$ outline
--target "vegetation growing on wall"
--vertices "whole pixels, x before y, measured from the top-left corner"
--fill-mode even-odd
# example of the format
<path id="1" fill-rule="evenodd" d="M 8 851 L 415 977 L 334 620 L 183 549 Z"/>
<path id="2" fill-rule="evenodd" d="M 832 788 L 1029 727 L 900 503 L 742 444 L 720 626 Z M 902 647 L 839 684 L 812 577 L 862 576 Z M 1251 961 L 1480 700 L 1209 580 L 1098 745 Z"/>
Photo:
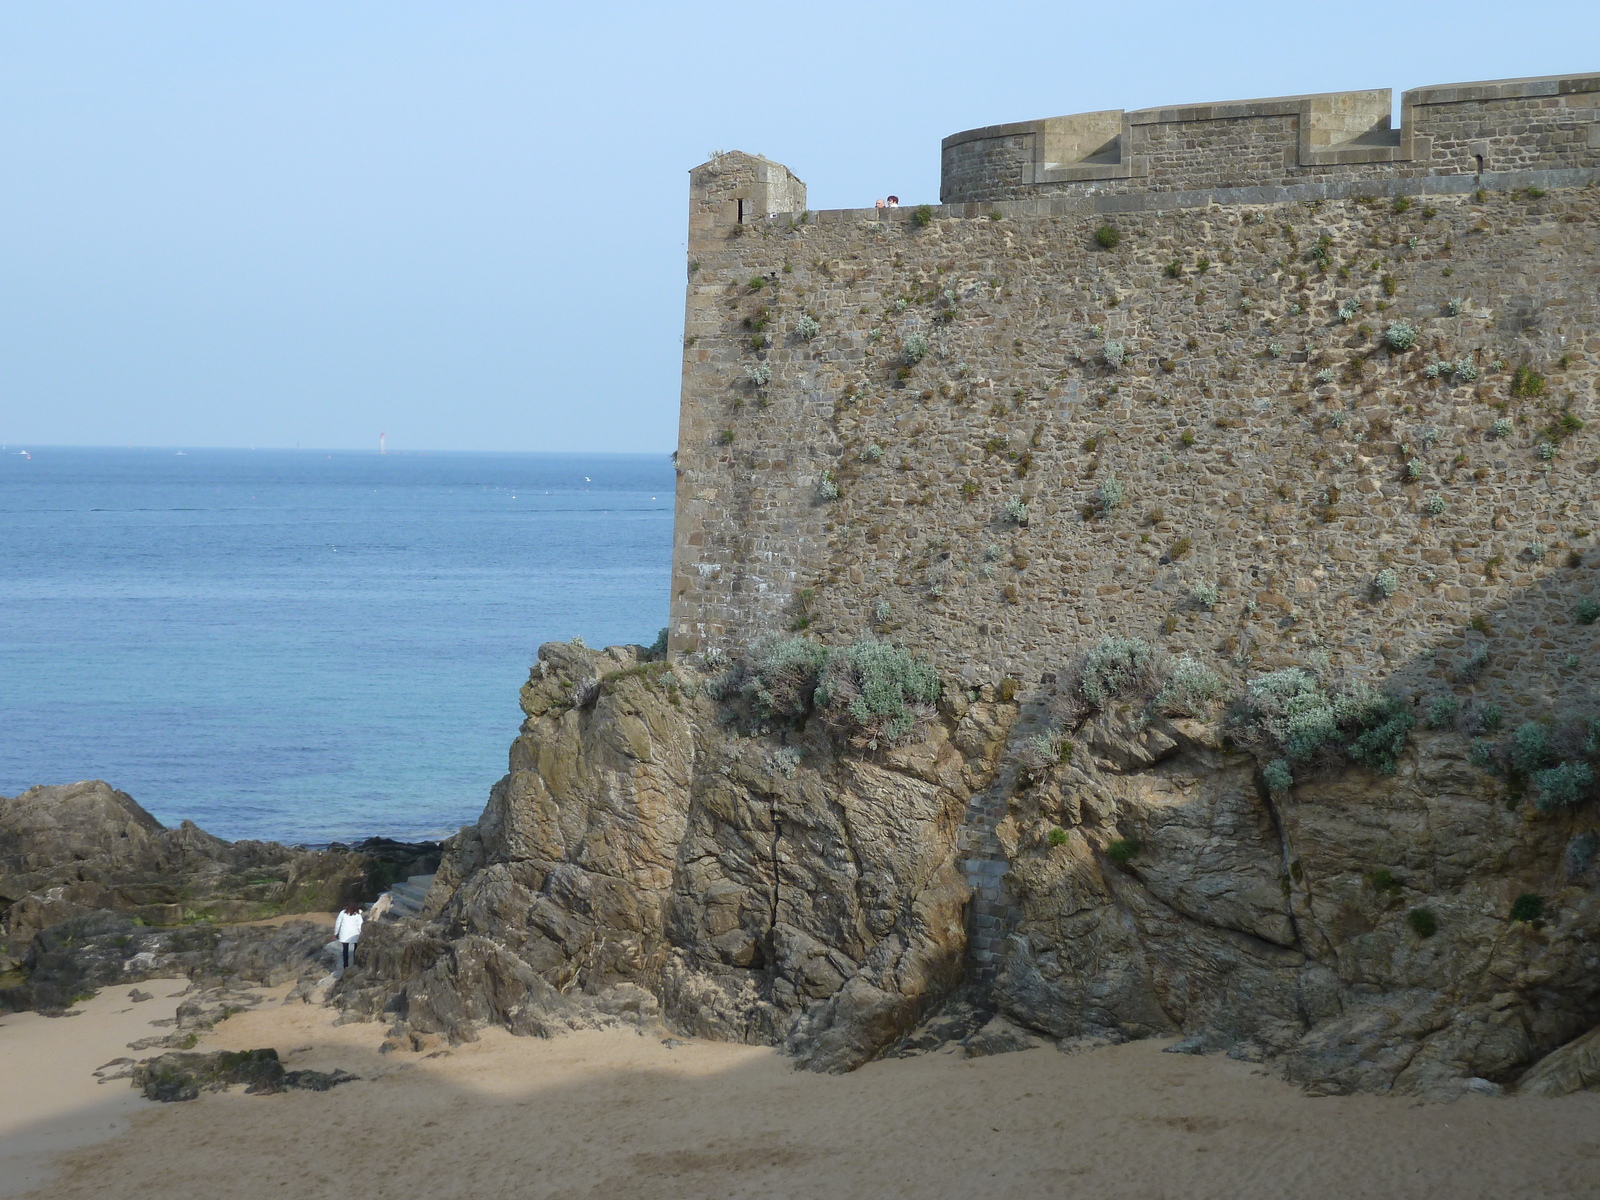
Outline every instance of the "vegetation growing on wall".
<path id="1" fill-rule="evenodd" d="M 829 647 L 808 638 L 772 636 L 757 643 L 718 685 L 717 695 L 727 700 L 739 695 L 750 702 L 758 716 L 769 721 L 801 721 L 814 714 L 853 743 L 873 749 L 906 741 L 932 716 L 940 689 L 937 673 L 927 663 L 892 643 L 865 638 L 842 647 Z"/>

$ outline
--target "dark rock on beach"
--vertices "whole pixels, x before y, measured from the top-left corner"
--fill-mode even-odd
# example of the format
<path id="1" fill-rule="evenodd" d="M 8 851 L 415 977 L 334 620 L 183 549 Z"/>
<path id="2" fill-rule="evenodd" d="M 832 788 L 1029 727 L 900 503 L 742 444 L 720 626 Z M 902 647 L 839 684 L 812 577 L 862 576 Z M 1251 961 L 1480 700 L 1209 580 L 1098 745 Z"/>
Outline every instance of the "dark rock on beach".
<path id="1" fill-rule="evenodd" d="M 273 1048 L 205 1053 L 170 1052 L 137 1064 L 131 1071 L 132 1084 L 148 1099 L 165 1103 L 197 1099 L 201 1091 L 220 1091 L 234 1085 L 244 1085 L 247 1094 L 268 1095 L 291 1089 L 322 1091 L 360 1078 L 341 1070 L 322 1072 L 311 1070 L 287 1071 Z"/>

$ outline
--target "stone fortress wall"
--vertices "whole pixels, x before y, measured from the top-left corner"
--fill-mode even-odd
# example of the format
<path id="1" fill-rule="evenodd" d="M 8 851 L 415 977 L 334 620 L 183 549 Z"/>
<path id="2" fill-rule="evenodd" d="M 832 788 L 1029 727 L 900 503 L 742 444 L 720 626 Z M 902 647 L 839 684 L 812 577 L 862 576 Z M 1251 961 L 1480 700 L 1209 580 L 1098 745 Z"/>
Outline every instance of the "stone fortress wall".
<path id="1" fill-rule="evenodd" d="M 1033 685 L 1105 633 L 1140 635 L 1235 677 L 1325 652 L 1334 666 L 1446 688 L 1454 681 L 1539 711 L 1593 697 L 1600 666 L 1572 606 L 1594 593 L 1600 320 L 1600 75 L 1423 88 L 1404 94 L 1402 129 L 1389 130 L 1387 90 L 1063 118 L 961 133 L 945 141 L 943 206 L 807 213 L 804 186 L 786 167 L 743 153 L 725 154 L 693 170 L 670 651 L 741 650 L 765 632 L 799 629 L 831 642 L 888 636 L 932 658 L 946 677 L 980 688 L 1009 676 Z M 1374 581 L 1390 570 L 1396 588 L 1385 598 Z"/>
<path id="2" fill-rule="evenodd" d="M 1114 110 L 969 130 L 944 139 L 941 201 L 950 204 L 1026 198 L 1050 194 L 1170 193 L 1209 188 L 1255 188 L 1491 174 L 1532 170 L 1559 171 L 1594 166 L 1600 138 L 1595 112 L 1600 101 L 1600 74 L 1426 87 L 1402 93 L 1400 129 L 1391 128 L 1391 90 L 1378 89 L 1133 111 Z"/>

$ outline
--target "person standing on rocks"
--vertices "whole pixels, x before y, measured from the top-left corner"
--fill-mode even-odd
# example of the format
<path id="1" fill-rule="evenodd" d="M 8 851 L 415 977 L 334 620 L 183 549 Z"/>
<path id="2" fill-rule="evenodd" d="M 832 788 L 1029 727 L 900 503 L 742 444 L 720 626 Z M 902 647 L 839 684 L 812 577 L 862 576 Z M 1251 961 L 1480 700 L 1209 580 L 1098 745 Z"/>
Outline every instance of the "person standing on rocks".
<path id="1" fill-rule="evenodd" d="M 341 969 L 346 969 L 350 966 L 355 946 L 359 940 L 363 923 L 363 919 L 359 904 L 351 902 L 337 915 L 335 925 L 335 937 L 341 948 L 342 962 Z"/>

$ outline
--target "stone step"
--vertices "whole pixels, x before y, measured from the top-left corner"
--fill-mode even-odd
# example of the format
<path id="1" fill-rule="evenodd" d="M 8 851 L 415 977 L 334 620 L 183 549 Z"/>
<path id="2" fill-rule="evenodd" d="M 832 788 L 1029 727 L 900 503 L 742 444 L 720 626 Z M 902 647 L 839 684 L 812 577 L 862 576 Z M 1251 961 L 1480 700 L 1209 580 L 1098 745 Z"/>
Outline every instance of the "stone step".
<path id="1" fill-rule="evenodd" d="M 390 890 L 392 910 L 407 916 L 415 916 L 420 915 L 427 893 L 434 879 L 434 874 L 410 876 L 407 880 L 394 884 Z"/>

